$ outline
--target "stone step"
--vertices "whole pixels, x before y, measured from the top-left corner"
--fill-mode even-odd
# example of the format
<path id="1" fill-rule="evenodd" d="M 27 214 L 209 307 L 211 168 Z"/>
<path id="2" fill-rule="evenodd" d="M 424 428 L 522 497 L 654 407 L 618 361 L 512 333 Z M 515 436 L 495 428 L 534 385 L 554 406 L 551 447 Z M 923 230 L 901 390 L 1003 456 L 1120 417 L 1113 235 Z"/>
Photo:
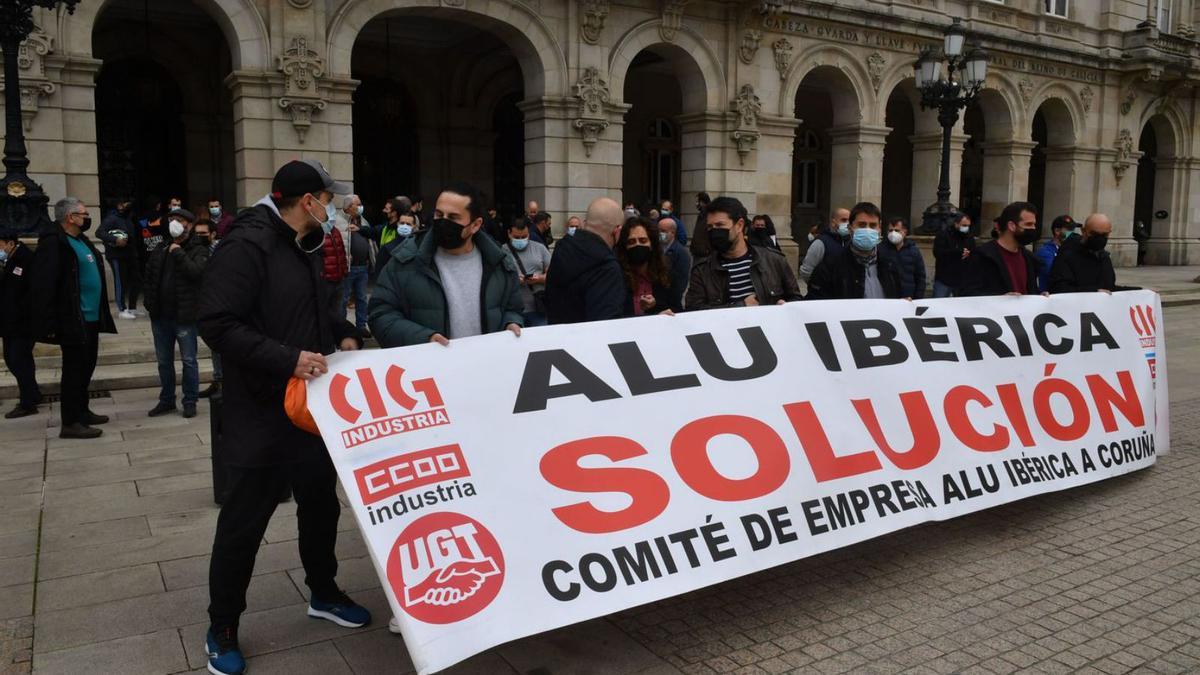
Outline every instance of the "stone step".
<path id="1" fill-rule="evenodd" d="M 157 365 L 152 358 L 151 362 L 108 365 L 97 367 L 91 382 L 90 391 L 109 391 L 135 389 L 160 386 Z M 56 395 L 60 393 L 60 370 L 56 368 L 37 368 L 37 381 L 44 396 Z M 0 374 L 0 400 L 7 401 L 18 397 L 18 388 L 15 380 L 11 374 L 6 371 Z M 200 382 L 202 388 L 212 381 L 212 368 L 210 359 L 200 360 Z M 182 381 L 180 363 L 176 362 L 176 382 L 177 388 Z"/>
<path id="2" fill-rule="evenodd" d="M 1170 307 L 1176 307 L 1200 304 L 1200 291 L 1194 291 L 1190 293 L 1163 294 L 1162 301 L 1163 308 Z"/>

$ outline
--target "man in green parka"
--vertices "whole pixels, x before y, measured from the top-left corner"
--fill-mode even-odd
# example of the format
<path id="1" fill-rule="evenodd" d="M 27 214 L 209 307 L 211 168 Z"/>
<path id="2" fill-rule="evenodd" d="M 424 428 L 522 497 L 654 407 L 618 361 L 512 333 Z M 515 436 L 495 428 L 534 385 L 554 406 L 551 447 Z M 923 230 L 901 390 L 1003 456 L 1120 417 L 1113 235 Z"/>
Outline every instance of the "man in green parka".
<path id="1" fill-rule="evenodd" d="M 425 236 L 412 238 L 399 248 L 381 272 L 369 306 L 369 324 L 372 333 L 384 348 L 435 342 L 445 345 L 452 339 L 508 330 L 519 336 L 523 322 L 523 308 L 517 267 L 510 255 L 481 231 L 484 207 L 479 191 L 469 184 L 455 183 L 445 188 L 438 196 L 431 228 Z"/>

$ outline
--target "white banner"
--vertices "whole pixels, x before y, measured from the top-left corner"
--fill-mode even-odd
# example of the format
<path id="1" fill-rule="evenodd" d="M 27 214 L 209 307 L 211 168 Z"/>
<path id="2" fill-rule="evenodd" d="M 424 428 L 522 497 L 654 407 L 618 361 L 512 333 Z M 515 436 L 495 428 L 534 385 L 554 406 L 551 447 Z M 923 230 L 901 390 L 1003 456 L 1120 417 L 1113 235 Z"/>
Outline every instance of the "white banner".
<path id="1" fill-rule="evenodd" d="M 330 373 L 308 384 L 308 398 L 417 669 L 431 673 L 500 643 L 693 590 L 931 520 L 942 520 L 1037 494 L 1073 487 L 1147 467 L 1169 448 L 1163 317 L 1157 293 L 1135 292 L 907 301 L 805 302 L 543 328 L 398 349 L 344 353 L 330 359 Z"/>

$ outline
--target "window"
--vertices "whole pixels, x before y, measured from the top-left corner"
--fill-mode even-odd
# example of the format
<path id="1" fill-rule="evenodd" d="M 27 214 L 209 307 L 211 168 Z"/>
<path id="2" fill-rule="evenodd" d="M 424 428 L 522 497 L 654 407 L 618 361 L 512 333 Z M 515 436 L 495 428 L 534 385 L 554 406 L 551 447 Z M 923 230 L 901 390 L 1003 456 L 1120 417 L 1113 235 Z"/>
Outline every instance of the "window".
<path id="1" fill-rule="evenodd" d="M 1157 24 L 1160 31 L 1167 32 L 1171 32 L 1172 28 L 1171 24 L 1172 12 L 1172 0 L 1158 0 Z"/>
<path id="2" fill-rule="evenodd" d="M 1044 0 L 1045 8 L 1046 13 L 1057 17 L 1066 18 L 1069 16 L 1069 0 Z"/>
<path id="3" fill-rule="evenodd" d="M 800 146 L 802 149 L 813 150 L 820 150 L 820 141 L 816 133 L 811 130 L 806 130 L 802 137 Z"/>
<path id="4" fill-rule="evenodd" d="M 815 208 L 818 204 L 818 188 L 819 184 L 818 165 L 817 160 L 800 160 L 794 165 L 797 176 L 796 189 L 796 206 L 806 208 Z"/>

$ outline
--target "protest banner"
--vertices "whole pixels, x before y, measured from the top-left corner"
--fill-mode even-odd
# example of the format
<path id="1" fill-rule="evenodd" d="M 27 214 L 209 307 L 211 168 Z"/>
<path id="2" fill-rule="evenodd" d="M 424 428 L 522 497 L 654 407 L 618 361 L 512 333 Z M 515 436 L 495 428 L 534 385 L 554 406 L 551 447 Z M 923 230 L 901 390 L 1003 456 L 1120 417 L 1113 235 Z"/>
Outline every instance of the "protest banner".
<path id="1" fill-rule="evenodd" d="M 1169 445 L 1163 319 L 1157 293 L 1136 292 L 908 301 L 808 302 L 542 328 L 392 350 L 343 353 L 330 359 L 330 373 L 308 384 L 308 399 L 415 665 L 421 674 L 439 670 L 497 644 L 699 588 L 932 520 L 942 520 L 1030 496 L 1077 486 L 1148 467 Z"/>

